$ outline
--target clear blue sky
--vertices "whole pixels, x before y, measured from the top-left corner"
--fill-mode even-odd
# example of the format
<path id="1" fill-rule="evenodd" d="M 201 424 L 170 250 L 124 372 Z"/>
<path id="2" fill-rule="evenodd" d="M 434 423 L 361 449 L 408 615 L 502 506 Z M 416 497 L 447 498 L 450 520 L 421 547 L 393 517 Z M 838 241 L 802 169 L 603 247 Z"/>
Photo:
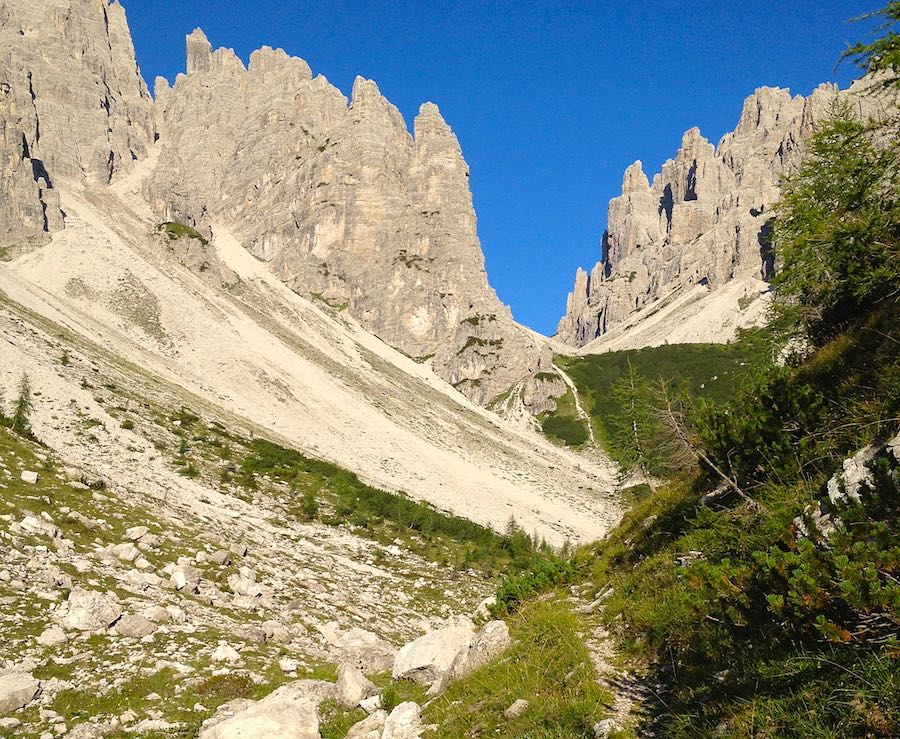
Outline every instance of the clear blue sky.
<path id="1" fill-rule="evenodd" d="M 411 123 L 421 101 L 435 101 L 458 136 L 472 172 L 471 181 L 490 281 L 518 320 L 544 333 L 553 333 L 578 266 L 590 267 L 598 260 L 608 200 L 619 193 L 624 168 L 638 158 L 650 174 L 675 152 L 683 131 L 696 124 L 714 143 L 736 124 L 744 98 L 760 85 L 786 86 L 803 95 L 825 80 L 847 84 L 857 73 L 848 63 L 835 73 L 835 62 L 847 43 L 868 33 L 873 24 L 847 24 L 846 19 L 883 6 L 887 0 L 693 1 L 496 2 L 473 0 L 442 2 L 427 0 L 296 2 L 288 0 L 125 0 L 139 61 L 149 85 L 158 73 L 171 79 L 184 68 L 184 35 L 200 25 L 215 46 L 233 47 L 245 61 L 253 49 L 268 44 L 302 57 L 348 95 L 357 73 L 372 79 Z"/>

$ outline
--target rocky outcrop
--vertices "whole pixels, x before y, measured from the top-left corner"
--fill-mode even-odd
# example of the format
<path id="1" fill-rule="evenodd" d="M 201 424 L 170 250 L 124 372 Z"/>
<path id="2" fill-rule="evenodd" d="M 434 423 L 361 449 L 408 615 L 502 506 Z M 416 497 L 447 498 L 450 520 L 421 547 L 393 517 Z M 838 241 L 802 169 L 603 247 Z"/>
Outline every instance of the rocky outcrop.
<path id="1" fill-rule="evenodd" d="M 160 160 L 146 192 L 161 220 L 188 224 L 211 238 L 213 224 L 222 223 L 259 259 L 265 261 L 295 291 L 337 310 L 345 310 L 381 339 L 419 361 L 431 360 L 444 378 L 477 402 L 485 403 L 549 363 L 549 354 L 542 354 L 540 340 L 518 327 L 487 282 L 468 182 L 469 172 L 457 139 L 433 103 L 422 104 L 411 135 L 402 116 L 372 81 L 357 77 L 349 100 L 322 76 L 314 76 L 305 61 L 266 47 L 252 54 L 247 68 L 231 49 L 214 49 L 199 28 L 187 38 L 187 72 L 170 88 L 164 79 L 155 83 L 161 142 Z"/>
<path id="2" fill-rule="evenodd" d="M 132 42 L 122 5 L 104 0 L 49 0 L 37 3 L 29 0 L 0 0 L 0 244 L 11 251 L 43 243 L 49 233 L 64 227 L 57 189 L 59 177 L 81 178 L 108 183 L 130 170 L 134 161 L 144 158 L 154 138 L 153 104 L 136 64 Z"/>
<path id="3" fill-rule="evenodd" d="M 738 277 L 769 278 L 775 266 L 767 240 L 779 194 L 780 178 L 798 165 L 808 138 L 837 96 L 851 97 L 864 117 L 882 110 L 885 100 L 860 94 L 866 83 L 856 83 L 849 91 L 840 92 L 834 85 L 822 85 L 806 99 L 779 88 L 760 88 L 746 100 L 738 126 L 714 147 L 694 128 L 685 133 L 675 158 L 666 162 L 650 183 L 639 160 L 625 171 L 621 195 L 610 202 L 601 260 L 589 273 L 578 269 L 573 292 L 568 297 L 566 314 L 558 326 L 557 339 L 574 346 L 583 346 L 603 335 L 641 309 L 691 285 L 706 285 L 712 291 Z"/>

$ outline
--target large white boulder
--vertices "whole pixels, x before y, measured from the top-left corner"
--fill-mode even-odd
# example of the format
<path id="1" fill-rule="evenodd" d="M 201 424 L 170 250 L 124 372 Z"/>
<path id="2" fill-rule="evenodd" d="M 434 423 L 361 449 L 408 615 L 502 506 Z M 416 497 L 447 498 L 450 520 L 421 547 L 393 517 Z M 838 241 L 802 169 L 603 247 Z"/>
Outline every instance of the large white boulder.
<path id="1" fill-rule="evenodd" d="M 386 719 L 381 739 L 419 739 L 426 728 L 422 723 L 420 706 L 414 702 L 405 702 L 397 706 Z"/>
<path id="2" fill-rule="evenodd" d="M 407 679 L 423 684 L 431 684 L 443 676 L 459 653 L 468 647 L 474 638 L 475 632 L 473 623 L 468 618 L 456 618 L 450 620 L 444 627 L 431 632 L 402 647 L 394 662 L 392 673 L 393 679 Z"/>
<path id="3" fill-rule="evenodd" d="M 61 619 L 61 624 L 64 628 L 85 631 L 95 631 L 108 628 L 122 616 L 122 608 L 115 598 L 108 594 L 76 587 L 70 592 L 67 603 L 63 608 L 64 614 Z"/>
<path id="4" fill-rule="evenodd" d="M 339 703 L 348 708 L 356 708 L 362 700 L 377 694 L 377 687 L 365 677 L 363 673 L 355 667 L 346 663 L 338 666 L 336 687 Z"/>
<path id="5" fill-rule="evenodd" d="M 302 680 L 281 687 L 262 700 L 238 712 L 232 717 L 203 729 L 198 739 L 252 739 L 264 737 L 268 739 L 320 739 L 317 706 L 324 700 L 335 697 L 334 686 L 320 681 Z"/>
<path id="6" fill-rule="evenodd" d="M 437 693 L 443 690 L 452 682 L 468 676 L 502 654 L 512 644 L 507 624 L 499 619 L 488 623 L 479 631 L 469 645 L 458 652 L 450 666 L 438 682 L 434 684 L 431 692 Z"/>
<path id="7" fill-rule="evenodd" d="M 26 706 L 36 698 L 40 691 L 40 683 L 30 673 L 13 671 L 0 675 L 0 714 L 12 712 Z"/>
<path id="8" fill-rule="evenodd" d="M 332 658 L 337 662 L 345 662 L 353 665 L 366 674 L 374 674 L 391 668 L 394 663 L 396 651 L 391 645 L 373 633 L 359 628 L 353 628 L 336 636 L 331 652 Z"/>
<path id="9" fill-rule="evenodd" d="M 387 719 L 387 713 L 382 710 L 378 710 L 366 718 L 351 727 L 345 738 L 346 739 L 382 739 L 383 730 Z"/>

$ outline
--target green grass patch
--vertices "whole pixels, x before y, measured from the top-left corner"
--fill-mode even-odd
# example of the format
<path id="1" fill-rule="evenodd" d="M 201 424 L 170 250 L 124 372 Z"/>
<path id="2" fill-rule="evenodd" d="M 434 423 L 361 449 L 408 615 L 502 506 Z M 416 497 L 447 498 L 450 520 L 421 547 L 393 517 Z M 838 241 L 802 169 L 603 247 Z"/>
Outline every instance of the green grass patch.
<path id="1" fill-rule="evenodd" d="M 246 453 L 240 465 L 238 480 L 253 483 L 262 476 L 287 484 L 292 492 L 288 511 L 298 520 L 308 520 L 314 513 L 329 525 L 352 524 L 357 532 L 386 544 L 400 537 L 407 547 L 430 559 L 460 569 L 475 567 L 484 572 L 523 571 L 552 554 L 547 546 L 518 530 L 514 523 L 506 534 L 502 535 L 462 517 L 443 512 L 424 502 L 373 487 L 361 481 L 355 474 L 328 462 L 318 460 L 265 440 L 257 439 L 246 443 Z"/>
<path id="2" fill-rule="evenodd" d="M 168 236 L 169 240 L 174 240 L 185 237 L 193 239 L 198 241 L 205 246 L 210 242 L 197 230 L 187 225 L 176 222 L 165 222 L 158 227 L 159 231 Z"/>
<path id="3" fill-rule="evenodd" d="M 440 725 L 439 735 L 447 739 L 481 736 L 525 737 L 532 739 L 592 738 L 594 724 L 606 715 L 610 697 L 597 683 L 589 655 L 581 637 L 585 624 L 573 613 L 564 595 L 529 603 L 509 623 L 514 644 L 503 657 L 451 686 L 424 711 L 425 721 Z M 526 699 L 530 705 L 521 718 L 506 720 L 502 712 L 518 699 Z"/>
<path id="4" fill-rule="evenodd" d="M 556 399 L 556 409 L 552 412 L 544 415 L 541 421 L 541 426 L 544 433 L 550 437 L 568 446 L 580 446 L 590 438 L 586 420 L 578 416 L 574 394 L 571 388 L 566 385 L 566 391 L 564 395 Z M 553 375 L 553 379 L 558 379 L 557 375 Z"/>

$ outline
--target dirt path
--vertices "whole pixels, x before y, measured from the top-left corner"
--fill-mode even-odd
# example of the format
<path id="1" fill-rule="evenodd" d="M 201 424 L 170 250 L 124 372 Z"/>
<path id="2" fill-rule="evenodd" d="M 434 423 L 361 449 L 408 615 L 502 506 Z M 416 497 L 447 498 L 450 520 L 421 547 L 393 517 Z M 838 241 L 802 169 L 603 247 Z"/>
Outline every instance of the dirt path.
<path id="1" fill-rule="evenodd" d="M 638 731 L 641 737 L 656 737 L 650 722 L 653 716 L 658 714 L 663 703 L 658 688 L 642 673 L 621 665 L 614 638 L 601 622 L 600 615 L 603 597 L 602 592 L 595 597 L 592 588 L 588 588 L 572 598 L 574 609 L 584 617 L 587 628 L 582 639 L 588 651 L 597 676 L 598 683 L 612 695 L 613 702 L 610 708 L 610 718 L 614 720 L 618 727 Z"/>

